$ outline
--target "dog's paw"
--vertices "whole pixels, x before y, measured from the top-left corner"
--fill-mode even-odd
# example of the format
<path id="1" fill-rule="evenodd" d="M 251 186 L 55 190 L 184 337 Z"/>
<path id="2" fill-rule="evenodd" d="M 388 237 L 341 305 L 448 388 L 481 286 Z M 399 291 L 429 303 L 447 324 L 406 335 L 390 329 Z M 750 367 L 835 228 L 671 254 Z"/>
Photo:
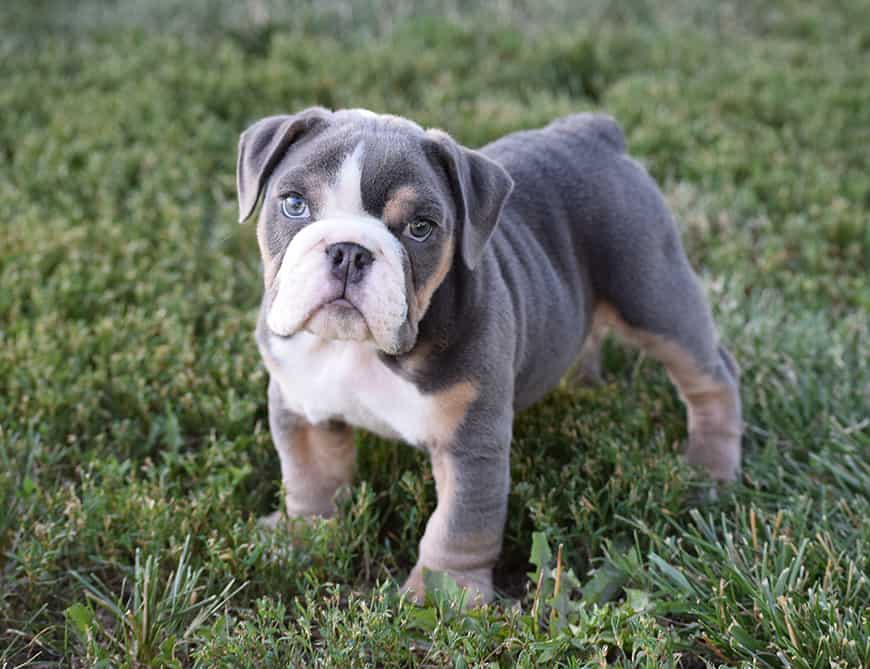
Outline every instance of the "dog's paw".
<path id="1" fill-rule="evenodd" d="M 492 570 L 488 568 L 464 571 L 449 571 L 445 572 L 455 583 L 466 591 L 464 606 L 475 608 L 490 603 L 494 597 L 494 591 L 492 583 Z M 406 595 L 408 600 L 420 605 L 424 605 L 427 588 L 431 592 L 435 585 L 434 572 L 418 563 L 413 569 L 401 589 L 402 593 Z"/>
<path id="2" fill-rule="evenodd" d="M 714 482 L 729 483 L 736 481 L 740 471 L 741 447 L 739 435 L 730 430 L 717 432 L 711 431 L 690 434 L 685 454 L 685 458 L 688 464 L 705 472 Z"/>
<path id="3" fill-rule="evenodd" d="M 257 526 L 262 529 L 266 530 L 273 531 L 279 528 L 279 526 L 287 524 L 287 519 L 281 510 L 276 510 L 275 512 L 262 516 L 257 519 Z"/>
<path id="4" fill-rule="evenodd" d="M 289 515 L 283 510 L 278 510 L 272 513 L 262 516 L 257 519 L 257 526 L 265 531 L 288 530 L 292 535 L 321 522 L 328 522 L 331 517 L 319 514 L 299 515 Z"/>
<path id="5" fill-rule="evenodd" d="M 257 518 L 257 527 L 267 530 L 278 530 L 278 525 L 282 522 L 286 523 L 288 521 L 280 511 L 274 511 L 271 513 Z"/>

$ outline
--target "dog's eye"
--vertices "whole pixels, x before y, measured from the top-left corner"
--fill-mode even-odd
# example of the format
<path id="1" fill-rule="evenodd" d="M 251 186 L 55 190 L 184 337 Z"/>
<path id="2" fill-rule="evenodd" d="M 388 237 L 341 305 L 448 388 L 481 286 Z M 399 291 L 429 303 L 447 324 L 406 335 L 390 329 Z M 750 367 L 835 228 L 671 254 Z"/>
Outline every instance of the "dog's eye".
<path id="1" fill-rule="evenodd" d="M 297 194 L 291 194 L 283 198 L 281 205 L 282 212 L 287 218 L 296 219 L 307 218 L 309 215 L 309 207 L 304 198 Z"/>
<path id="2" fill-rule="evenodd" d="M 418 242 L 422 242 L 429 238 L 433 230 L 433 223 L 424 219 L 419 219 L 410 223 L 406 226 L 405 233 L 414 240 Z"/>

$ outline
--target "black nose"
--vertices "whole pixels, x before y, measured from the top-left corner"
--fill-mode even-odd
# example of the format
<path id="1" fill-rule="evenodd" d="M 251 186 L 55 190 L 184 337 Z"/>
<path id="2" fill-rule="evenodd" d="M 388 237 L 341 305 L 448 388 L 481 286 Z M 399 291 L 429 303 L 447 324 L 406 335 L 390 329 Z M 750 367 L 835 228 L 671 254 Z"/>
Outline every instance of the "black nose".
<path id="1" fill-rule="evenodd" d="M 357 283 L 362 280 L 369 265 L 373 264 L 374 258 L 371 252 L 358 244 L 346 242 L 332 244 L 326 247 L 326 253 L 331 264 L 331 272 L 335 278 L 343 282 Z"/>

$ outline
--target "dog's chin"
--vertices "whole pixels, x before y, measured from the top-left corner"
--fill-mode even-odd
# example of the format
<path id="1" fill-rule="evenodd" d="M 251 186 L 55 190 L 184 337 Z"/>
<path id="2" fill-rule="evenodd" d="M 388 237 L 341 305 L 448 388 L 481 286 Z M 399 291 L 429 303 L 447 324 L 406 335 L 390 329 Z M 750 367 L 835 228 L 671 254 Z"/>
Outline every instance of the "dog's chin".
<path id="1" fill-rule="evenodd" d="M 345 299 L 341 298 L 325 304 L 315 311 L 305 324 L 304 329 L 308 332 L 326 340 L 355 341 L 374 341 L 365 319 L 358 309 Z"/>
<path id="2" fill-rule="evenodd" d="M 398 327 L 386 325 L 384 317 L 377 312 L 366 313 L 346 298 L 338 298 L 326 302 L 313 309 L 306 318 L 297 320 L 295 325 L 290 325 L 281 314 L 270 313 L 267 323 L 271 331 L 279 337 L 288 338 L 301 331 L 310 333 L 325 341 L 346 341 L 367 342 L 380 351 L 388 355 L 400 355 L 411 350 L 415 344 L 417 332 L 416 324 L 407 318 Z"/>

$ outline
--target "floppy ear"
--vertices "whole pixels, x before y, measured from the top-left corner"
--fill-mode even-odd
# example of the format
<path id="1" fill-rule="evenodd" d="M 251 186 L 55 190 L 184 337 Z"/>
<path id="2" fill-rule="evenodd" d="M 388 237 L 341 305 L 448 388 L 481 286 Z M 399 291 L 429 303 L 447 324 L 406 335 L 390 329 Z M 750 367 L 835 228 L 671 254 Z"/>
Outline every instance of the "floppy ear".
<path id="1" fill-rule="evenodd" d="M 237 169 L 237 190 L 240 214 L 239 222 L 244 223 L 253 213 L 266 183 L 273 169 L 283 157 L 289 147 L 303 136 L 319 126 L 325 125 L 331 112 L 325 108 L 313 107 L 294 115 L 271 116 L 259 120 L 242 133 L 239 142 Z"/>
<path id="2" fill-rule="evenodd" d="M 446 172 L 457 208 L 457 222 L 461 230 L 459 234 L 461 256 L 467 267 L 473 270 L 482 255 L 484 248 L 493 233 L 505 202 L 513 189 L 513 180 L 502 166 L 480 153 L 461 146 L 446 133 L 436 130 L 430 130 L 426 133 L 432 141 L 431 148 L 436 159 Z"/>

